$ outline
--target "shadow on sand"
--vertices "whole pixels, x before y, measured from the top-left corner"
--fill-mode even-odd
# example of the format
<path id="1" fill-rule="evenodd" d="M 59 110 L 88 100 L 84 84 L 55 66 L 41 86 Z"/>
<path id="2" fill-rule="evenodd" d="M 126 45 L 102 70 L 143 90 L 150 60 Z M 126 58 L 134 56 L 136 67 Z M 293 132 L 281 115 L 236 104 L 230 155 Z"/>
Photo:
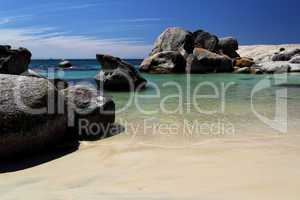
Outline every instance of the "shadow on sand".
<path id="1" fill-rule="evenodd" d="M 41 165 L 46 163 L 63 157 L 75 152 L 79 149 L 80 143 L 80 141 L 97 141 L 105 139 L 121 134 L 125 129 L 122 125 L 118 124 L 114 124 L 111 128 L 112 130 L 109 135 L 101 136 L 87 137 L 85 138 L 83 137 L 78 141 L 61 145 L 60 146 L 50 150 L 46 150 L 35 154 L 33 155 L 29 155 L 7 160 L 1 160 L 0 163 L 0 173 L 5 173 L 14 172 L 27 169 Z"/>

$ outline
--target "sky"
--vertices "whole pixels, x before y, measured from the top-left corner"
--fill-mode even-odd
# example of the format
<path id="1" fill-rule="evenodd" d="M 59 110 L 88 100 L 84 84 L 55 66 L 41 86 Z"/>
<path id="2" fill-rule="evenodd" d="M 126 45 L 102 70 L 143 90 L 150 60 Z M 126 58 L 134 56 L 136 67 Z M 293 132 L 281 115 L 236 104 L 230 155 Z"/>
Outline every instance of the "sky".
<path id="1" fill-rule="evenodd" d="M 300 0 L 180 0 L 51 0 L 0 0 L 0 44 L 9 44 L 15 47 L 23 46 L 31 50 L 34 58 L 95 58 L 96 53 L 110 54 L 124 58 L 141 58 L 146 56 L 150 51 L 157 36 L 165 29 L 169 27 L 180 27 L 192 31 L 203 29 L 220 37 L 233 36 L 237 38 L 242 45 L 257 44 L 275 44 L 300 43 L 300 15 L 299 8 Z"/>

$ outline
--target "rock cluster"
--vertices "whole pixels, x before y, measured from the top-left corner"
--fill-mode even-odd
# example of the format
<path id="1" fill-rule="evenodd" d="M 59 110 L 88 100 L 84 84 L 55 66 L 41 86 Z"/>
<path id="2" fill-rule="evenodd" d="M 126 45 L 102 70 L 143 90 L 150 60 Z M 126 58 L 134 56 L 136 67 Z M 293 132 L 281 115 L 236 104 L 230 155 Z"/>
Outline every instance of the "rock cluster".
<path id="1" fill-rule="evenodd" d="M 67 83 L 58 80 L 49 80 L 27 68 L 31 59 L 31 54 L 27 49 L 21 48 L 13 51 L 10 46 L 0 46 L 0 139 L 0 159 L 8 159 L 15 158 L 24 154 L 32 153 L 58 146 L 65 143 L 72 143 L 91 136 L 96 137 L 109 133 L 108 129 L 115 120 L 115 107 L 114 103 L 110 98 L 98 93 L 95 89 L 85 86 L 68 87 Z M 101 127 L 97 132 L 90 132 L 90 129 L 80 126 L 82 119 L 85 123 L 85 127 L 91 124 Z M 61 82 L 64 86 L 59 86 Z"/>
<path id="2" fill-rule="evenodd" d="M 148 73 L 159 73 L 163 74 L 168 73 L 218 73 L 233 72 L 233 59 L 240 56 L 236 51 L 238 48 L 238 44 L 237 40 L 231 37 L 219 39 L 217 36 L 203 30 L 200 30 L 193 32 L 188 31 L 181 28 L 167 28 L 156 40 L 152 52 L 150 53 L 150 57 L 146 58 L 140 66 L 140 71 Z"/>

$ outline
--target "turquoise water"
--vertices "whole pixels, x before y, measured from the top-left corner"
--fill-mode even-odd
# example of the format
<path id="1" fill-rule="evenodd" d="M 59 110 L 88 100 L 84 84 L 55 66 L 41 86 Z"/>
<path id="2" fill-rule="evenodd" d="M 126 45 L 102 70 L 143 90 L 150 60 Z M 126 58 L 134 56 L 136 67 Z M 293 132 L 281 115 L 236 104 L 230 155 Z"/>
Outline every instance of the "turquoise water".
<path id="1" fill-rule="evenodd" d="M 142 74 L 149 82 L 147 89 L 137 93 L 111 92 L 107 92 L 115 101 L 117 108 L 117 120 L 120 124 L 124 125 L 128 133 L 136 132 L 139 134 L 155 134 L 165 132 L 167 137 L 171 133 L 184 134 L 188 134 L 193 137 L 214 136 L 212 137 L 237 134 L 296 134 L 300 127 L 300 74 L 278 75 L 248 75 L 232 74 L 184 75 L 156 75 Z M 52 70 L 56 77 L 62 78 L 67 80 L 74 84 L 87 80 L 93 83 L 93 78 L 101 67 L 93 60 L 75 62 L 78 66 L 71 70 L 64 71 L 58 70 Z M 37 61 L 32 63 L 32 69 L 37 71 L 47 76 L 47 67 L 48 61 Z M 281 118 L 274 124 L 281 124 L 281 120 L 287 121 L 287 131 L 282 130 L 285 123 L 281 126 L 277 127 L 262 120 L 260 116 L 271 121 L 277 117 Z M 268 87 L 258 92 L 252 97 L 250 96 L 255 87 L 265 86 L 263 85 L 270 83 Z M 129 62 L 137 66 L 140 61 L 134 60 Z M 53 69 L 53 61 L 51 61 L 50 69 Z M 287 114 L 287 118 L 284 117 L 286 109 Z M 276 107 L 279 111 L 276 114 Z M 194 97 L 199 95 L 199 99 Z M 287 92 L 286 96 L 283 94 Z"/>

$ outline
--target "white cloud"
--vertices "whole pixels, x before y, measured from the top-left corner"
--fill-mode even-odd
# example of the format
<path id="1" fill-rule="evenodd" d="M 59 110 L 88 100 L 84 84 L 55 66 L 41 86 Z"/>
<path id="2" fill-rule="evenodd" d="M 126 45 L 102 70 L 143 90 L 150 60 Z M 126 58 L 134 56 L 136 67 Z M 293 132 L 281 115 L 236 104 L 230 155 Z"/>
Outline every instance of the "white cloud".
<path id="1" fill-rule="evenodd" d="M 123 38 L 101 39 L 91 37 L 82 35 L 69 35 L 59 32 L 55 32 L 53 28 L 0 28 L 0 44 L 8 44 L 17 47 L 23 46 L 31 50 L 34 58 L 95 58 L 96 53 L 100 53 L 109 54 L 125 58 L 141 58 L 146 56 L 150 52 L 152 45 L 145 44 L 139 40 L 131 38 Z"/>

